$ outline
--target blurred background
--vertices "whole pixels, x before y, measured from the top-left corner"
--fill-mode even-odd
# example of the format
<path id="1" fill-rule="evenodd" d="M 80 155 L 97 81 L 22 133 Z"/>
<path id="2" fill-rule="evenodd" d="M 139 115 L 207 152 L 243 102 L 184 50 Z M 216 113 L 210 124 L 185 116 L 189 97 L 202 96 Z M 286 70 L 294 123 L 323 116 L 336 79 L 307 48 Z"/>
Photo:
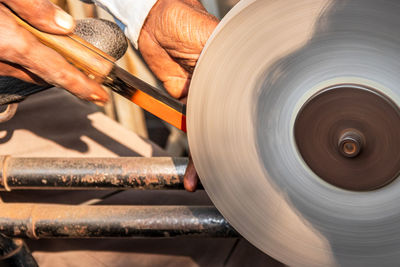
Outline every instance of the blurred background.
<path id="1" fill-rule="evenodd" d="M 188 153 L 188 147 L 186 134 L 164 122 L 127 100 L 121 96 L 110 91 L 111 101 L 103 108 L 99 108 L 102 112 L 128 129 L 136 133 L 143 138 L 149 139 L 164 149 L 172 156 L 186 156 Z M 162 88 L 161 83 L 156 79 L 142 59 L 139 52 L 130 46 L 126 54 L 116 63 L 121 67 L 143 80 L 156 87 Z M 69 13 L 76 19 L 91 18 L 100 18 L 114 21 L 112 16 L 102 9 L 92 4 L 88 4 L 84 3 L 79 0 L 51 0 Z M 206 9 L 215 16 L 221 19 L 239 0 L 201 0 Z"/>

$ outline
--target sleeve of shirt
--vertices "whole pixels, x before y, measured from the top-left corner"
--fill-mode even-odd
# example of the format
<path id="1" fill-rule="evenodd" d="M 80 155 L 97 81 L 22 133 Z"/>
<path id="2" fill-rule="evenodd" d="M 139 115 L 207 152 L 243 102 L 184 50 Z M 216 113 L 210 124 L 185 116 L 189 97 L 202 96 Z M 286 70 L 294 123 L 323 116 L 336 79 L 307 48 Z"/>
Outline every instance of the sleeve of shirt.
<path id="1" fill-rule="evenodd" d="M 118 23 L 123 30 L 125 34 L 130 40 L 132 42 L 136 49 L 138 49 L 138 41 L 141 30 L 147 16 L 151 9 L 158 0 L 93 0 L 96 4 L 104 8 L 116 18 Z"/>

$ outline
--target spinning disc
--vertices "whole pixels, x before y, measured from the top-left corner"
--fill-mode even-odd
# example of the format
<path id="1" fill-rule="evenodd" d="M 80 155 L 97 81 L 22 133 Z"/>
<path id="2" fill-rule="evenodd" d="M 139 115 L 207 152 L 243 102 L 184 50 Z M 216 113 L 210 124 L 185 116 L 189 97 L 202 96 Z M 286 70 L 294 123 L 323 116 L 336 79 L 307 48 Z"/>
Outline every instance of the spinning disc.
<path id="1" fill-rule="evenodd" d="M 289 265 L 320 266 L 334 265 L 363 266 L 392 265 L 400 263 L 400 183 L 398 178 L 400 163 L 398 134 L 400 125 L 399 108 L 400 96 L 400 3 L 396 0 L 242 0 L 222 21 L 206 46 L 193 75 L 188 102 L 188 129 L 189 143 L 195 165 L 205 189 L 216 206 L 229 222 L 248 240 L 264 252 Z"/>

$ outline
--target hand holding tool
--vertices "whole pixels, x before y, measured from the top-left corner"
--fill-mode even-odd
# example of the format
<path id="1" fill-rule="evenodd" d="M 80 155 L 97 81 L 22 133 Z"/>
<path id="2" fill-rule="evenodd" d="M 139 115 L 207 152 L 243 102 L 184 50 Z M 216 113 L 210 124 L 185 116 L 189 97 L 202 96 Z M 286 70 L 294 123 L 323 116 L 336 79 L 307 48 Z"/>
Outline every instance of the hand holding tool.
<path id="1" fill-rule="evenodd" d="M 115 64 L 115 59 L 98 49 L 75 34 L 71 34 L 67 36 L 48 34 L 36 29 L 14 14 L 13 15 L 18 24 L 33 34 L 40 41 L 47 46 L 55 50 L 65 58 L 73 65 L 79 69 L 90 78 L 109 87 L 114 91 L 120 94 L 161 119 L 182 130 L 186 131 L 185 105 L 170 96 L 162 90 L 152 86 L 132 75 Z"/>

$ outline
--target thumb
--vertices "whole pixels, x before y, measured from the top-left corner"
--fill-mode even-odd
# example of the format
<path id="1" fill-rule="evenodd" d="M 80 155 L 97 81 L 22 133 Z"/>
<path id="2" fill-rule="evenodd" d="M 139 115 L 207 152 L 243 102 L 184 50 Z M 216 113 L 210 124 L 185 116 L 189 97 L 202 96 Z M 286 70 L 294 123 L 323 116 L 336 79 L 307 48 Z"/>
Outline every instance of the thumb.
<path id="1" fill-rule="evenodd" d="M 187 77 L 177 77 L 171 76 L 167 77 L 167 80 L 163 82 L 163 84 L 168 93 L 172 96 L 177 99 L 181 99 L 187 96 L 189 88 L 190 80 L 190 76 L 189 78 L 187 74 Z"/>
<path id="2" fill-rule="evenodd" d="M 49 33 L 58 34 L 67 34 L 72 32 L 75 26 L 74 19 L 60 8 L 52 3 L 48 0 L 32 0 L 28 1 L 24 0 L 0 0 L 0 2 L 4 3 L 21 17 L 33 26 L 38 29 Z"/>

